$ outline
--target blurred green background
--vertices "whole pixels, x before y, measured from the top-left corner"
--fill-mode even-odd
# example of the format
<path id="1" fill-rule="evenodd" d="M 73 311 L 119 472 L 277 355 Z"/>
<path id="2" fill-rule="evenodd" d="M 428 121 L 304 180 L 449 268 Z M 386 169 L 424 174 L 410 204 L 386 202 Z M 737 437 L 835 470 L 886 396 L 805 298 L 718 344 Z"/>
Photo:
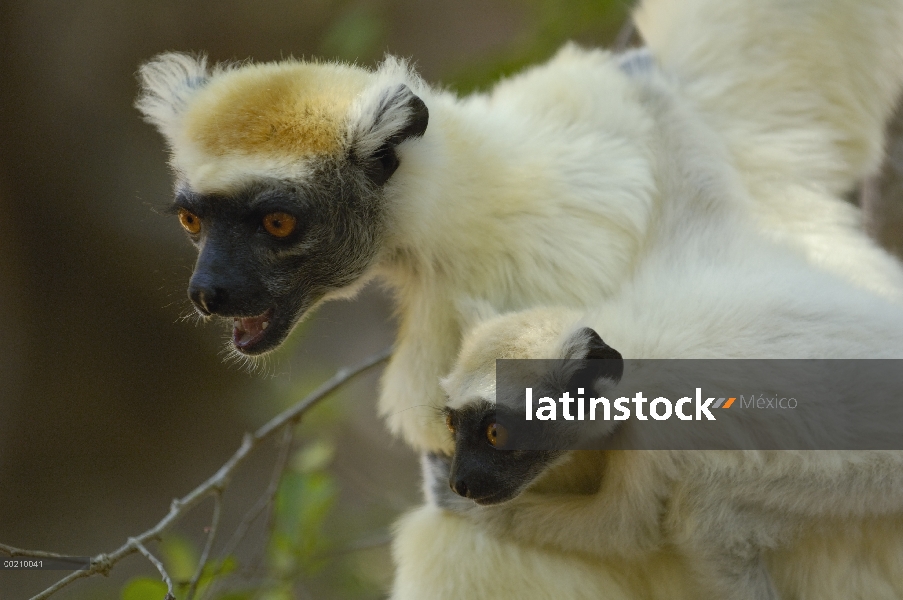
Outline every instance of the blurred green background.
<path id="1" fill-rule="evenodd" d="M 133 110 L 136 66 L 162 50 L 205 51 L 213 61 L 252 58 L 263 62 L 291 56 L 337 58 L 373 66 L 385 52 L 411 57 L 428 80 L 465 93 L 551 55 L 565 39 L 609 47 L 625 21 L 630 1 L 470 0 L 382 0 L 371 2 L 328 0 L 195 1 L 5 0 L 0 5 L 0 387 L 0 543 L 85 556 L 112 550 L 161 519 L 173 498 L 184 495 L 219 467 L 238 446 L 243 432 L 256 427 L 342 366 L 389 345 L 394 329 L 387 293 L 373 286 L 352 302 L 326 304 L 257 374 L 222 362 L 226 331 L 217 325 L 195 326 L 185 291 L 195 254 L 175 221 L 155 211 L 170 202 L 171 185 L 162 138 Z M 276 533 L 259 573 L 294 577 L 290 587 L 254 580 L 268 591 L 262 598 L 377 598 L 384 595 L 393 572 L 385 541 L 393 519 L 421 501 L 417 456 L 386 433 L 374 410 L 379 378 L 374 372 L 318 408 L 301 428 L 273 526 Z M 111 577 L 79 581 L 54 597 L 76 599 L 104 599 L 144 597 L 135 576 L 158 577 L 147 560 L 133 556 L 114 568 Z M 242 469 L 226 497 L 220 544 L 267 484 L 275 452 L 268 447 Z M 209 502 L 192 514 L 157 548 L 180 577 L 186 577 L 209 520 Z M 882 212 L 875 228 L 896 249 L 903 245 L 900 177 L 891 177 L 877 187 Z M 0 571 L 0 600 L 28 598 L 64 573 Z M 261 556 L 264 542 L 257 533 L 237 553 L 245 563 Z M 903 170 L 903 144 L 889 148 Z"/>

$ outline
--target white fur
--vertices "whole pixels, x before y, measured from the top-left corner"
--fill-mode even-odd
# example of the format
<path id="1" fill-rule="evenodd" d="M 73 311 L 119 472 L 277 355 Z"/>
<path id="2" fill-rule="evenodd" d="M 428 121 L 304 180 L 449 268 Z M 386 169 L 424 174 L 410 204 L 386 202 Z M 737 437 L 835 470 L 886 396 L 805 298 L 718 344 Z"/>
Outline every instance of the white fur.
<path id="1" fill-rule="evenodd" d="M 155 125 L 166 138 L 173 139 L 178 135 L 181 127 L 180 115 L 184 112 L 192 95 L 209 80 L 206 56 L 193 57 L 186 54 L 173 52 L 160 55 L 140 67 L 139 74 L 142 84 L 142 93 L 135 105 L 144 114 L 147 121 Z"/>
<path id="2" fill-rule="evenodd" d="M 643 562 L 676 555 L 691 567 L 686 586 L 703 586 L 699 597 L 769 598 L 769 571 L 782 597 L 882 597 L 882 589 L 903 595 L 903 451 L 819 452 L 781 451 L 711 452 L 635 451 L 570 452 L 570 461 L 550 469 L 530 490 L 508 504 L 487 507 L 469 506 L 464 513 L 497 537 L 584 555 Z M 467 334 L 454 369 L 443 383 L 453 409 L 478 401 L 495 402 L 495 358 L 567 358 L 583 327 L 591 327 L 626 358 L 657 359 L 686 358 L 903 358 L 903 308 L 812 267 L 772 245 L 764 236 L 741 226 L 728 227 L 729 216 L 698 215 L 716 229 L 731 230 L 730 239 L 719 240 L 720 253 L 699 269 L 698 250 L 687 244 L 665 260 L 647 259 L 632 283 L 590 313 L 560 308 L 539 308 L 487 319 Z M 813 431 L 844 432 L 847 411 L 856 411 L 864 381 L 848 380 L 845 393 L 833 388 L 818 392 L 820 381 L 809 381 L 813 395 L 799 405 L 789 430 L 769 420 L 772 439 L 806 441 Z M 881 414 L 864 398 L 872 429 L 856 434 L 871 443 L 898 439 L 903 405 L 888 405 Z M 775 380 L 774 363 L 757 372 L 750 363 L 740 363 L 733 374 L 727 364 L 710 376 L 745 391 Z M 677 430 L 652 423 L 650 427 L 623 427 L 618 434 L 618 447 L 641 448 L 664 444 Z M 718 411 L 719 431 L 729 439 L 743 439 L 765 413 L 753 410 Z M 658 370 L 633 372 L 629 361 L 619 389 L 642 389 L 649 398 L 656 397 Z M 845 397 L 844 407 L 811 404 L 811 398 L 830 398 Z M 682 427 L 679 435 L 711 435 L 709 428 L 694 433 L 695 422 Z M 789 378 L 798 377 L 801 364 L 785 362 Z M 876 545 L 864 548 L 858 543 L 868 530 Z M 811 586 L 837 590 L 829 596 L 815 595 Z M 667 380 L 673 382 L 683 367 L 676 361 Z M 836 549 L 842 549 L 841 569 L 833 564 Z M 806 422 L 811 429 L 800 431 L 799 422 Z M 758 570 L 760 557 L 769 568 Z M 862 379 L 874 376 L 863 368 Z M 692 379 L 705 390 L 707 382 Z"/>
<path id="3" fill-rule="evenodd" d="M 758 205 L 756 212 L 766 232 L 803 250 L 811 259 L 885 294 L 896 294 L 902 280 L 887 256 L 879 256 L 859 238 L 859 212 L 835 196 L 849 190 L 855 182 L 877 170 L 884 155 L 883 130 L 899 92 L 903 72 L 903 3 L 896 0 L 729 1 L 707 0 L 644 0 L 635 16 L 640 32 L 663 69 L 679 78 L 682 94 L 723 139 L 731 161 Z M 855 264 L 871 264 L 870 273 L 855 273 Z"/>
<path id="4" fill-rule="evenodd" d="M 396 353 L 384 379 L 380 407 L 392 430 L 417 448 L 441 449 L 445 434 L 432 409 L 443 403 L 435 378 L 451 366 L 464 320 L 456 307 L 463 297 L 478 297 L 501 311 L 542 304 L 586 305 L 590 298 L 616 291 L 651 245 L 660 245 L 659 232 L 682 227 L 680 209 L 675 209 L 662 176 L 661 122 L 664 110 L 680 121 L 669 135 L 706 146 L 695 161 L 684 161 L 685 184 L 705 186 L 711 180 L 733 179 L 716 202 L 744 204 L 770 235 L 796 247 L 812 261 L 892 298 L 902 296 L 903 274 L 896 262 L 861 234 L 857 211 L 832 194 L 841 183 L 800 165 L 801 175 L 783 177 L 789 163 L 810 161 L 793 136 L 760 134 L 774 146 L 759 149 L 759 155 L 780 154 L 782 167 L 738 158 L 737 132 L 727 127 L 730 108 L 737 111 L 740 122 L 769 98 L 784 94 L 780 82 L 794 88 L 807 65 L 786 73 L 769 64 L 776 82 L 769 96 L 754 95 L 752 108 L 742 104 L 749 90 L 727 99 L 705 96 L 705 70 L 689 76 L 656 73 L 627 77 L 608 53 L 567 46 L 550 62 L 503 82 L 489 94 L 462 99 L 429 88 L 402 62 L 390 58 L 375 73 L 360 72 L 358 89 L 344 120 L 342 138 L 370 149 L 386 133 L 397 129 L 407 110 L 392 111 L 378 124 L 373 111 L 387 92 L 403 83 L 424 99 L 431 113 L 427 133 L 398 147 L 401 165 L 386 187 L 390 223 L 377 273 L 396 290 L 402 323 Z M 183 135 L 184 114 L 235 88 L 229 83 L 253 72 L 278 71 L 279 64 L 216 69 L 208 76 L 204 62 L 175 54 L 161 57 L 143 68 L 144 94 L 137 104 L 167 137 L 173 149 L 173 167 L 184 182 L 197 192 L 225 192 L 253 178 L 302 179 L 313 175 L 305 156 L 228 152 L 209 156 Z M 901 77 L 872 55 L 889 53 L 870 37 L 847 49 L 861 70 L 878 72 L 881 86 L 862 94 L 861 102 L 874 101 L 866 114 L 881 113 L 880 119 L 829 120 L 832 99 L 815 94 L 799 107 L 790 104 L 776 128 L 801 111 L 829 124 L 817 131 L 820 146 L 846 148 L 849 136 L 869 134 L 871 147 L 881 147 L 881 131 L 873 123 L 882 121 Z M 344 84 L 349 66 L 317 64 L 316 85 Z M 880 31 L 896 26 L 900 3 L 887 1 Z M 702 55 L 731 55 L 719 36 Z M 710 88 L 719 92 L 725 85 L 713 74 Z M 848 170 L 847 185 L 863 170 Z M 659 9 L 649 6 L 644 23 Z M 708 105 L 724 108 L 714 116 Z M 781 26 L 774 34 L 792 35 Z M 661 224 L 663 210 L 673 214 Z M 768 10 L 781 15 L 779 5 Z"/>
<path id="5" fill-rule="evenodd" d="M 860 233 L 857 212 L 836 196 L 877 163 L 882 142 L 881 126 L 900 87 L 903 2 L 892 0 L 677 0 L 645 3 L 640 25 L 662 69 L 628 77 L 609 53 L 566 47 L 549 62 L 499 84 L 491 93 L 460 99 L 426 86 L 397 61 L 388 61 L 374 73 L 362 73 L 342 124 L 344 141 L 363 131 L 374 101 L 388 88 L 405 82 L 428 106 L 431 118 L 425 135 L 397 147 L 401 165 L 385 187 L 390 223 L 376 272 L 395 289 L 401 321 L 396 351 L 383 380 L 380 408 L 392 431 L 418 449 L 449 450 L 449 442 L 437 410 L 445 402 L 437 378 L 451 369 L 467 318 L 458 312 L 463 299 L 476 298 L 502 312 L 546 304 L 584 307 L 618 291 L 651 254 L 664 261 L 676 242 L 697 244 L 718 253 L 718 237 L 689 238 L 688 217 L 729 207 L 811 262 L 890 298 L 903 296 L 903 274 L 897 264 Z M 145 72 L 145 96 L 138 105 L 169 139 L 177 176 L 199 192 L 228 191 L 251 179 L 311 177 L 305 157 L 283 155 L 204 154 L 182 137 L 182 117 L 203 95 L 185 82 L 205 69 L 171 57 Z M 462 559 L 453 569 L 477 569 L 473 563 L 517 551 L 482 537 L 482 556 L 454 550 L 472 547 L 464 523 L 446 528 L 448 516 L 424 508 L 420 518 L 405 521 L 398 535 L 400 570 L 396 597 L 420 597 L 416 589 L 435 589 L 434 598 L 457 598 L 447 565 L 427 562 L 433 551 L 408 551 L 411 539 L 429 540 L 430 529 L 455 534 L 436 538 L 436 547 Z M 523 580 L 523 588 L 548 589 L 548 580 L 512 558 L 506 581 Z M 633 597 L 644 594 L 640 567 L 625 569 Z M 322 64 L 316 81 L 338 84 L 339 65 Z M 256 69 L 252 64 L 221 75 L 214 72 L 202 90 L 218 90 L 216 79 Z M 583 577 L 584 571 L 558 562 L 562 579 Z M 494 590 L 492 579 L 475 580 L 473 590 Z"/>
<path id="6" fill-rule="evenodd" d="M 865 238 L 859 229 L 858 212 L 835 195 L 878 163 L 883 122 L 900 86 L 901 2 L 796 3 L 689 2 L 672 6 L 699 21 L 680 20 L 681 41 L 664 49 L 649 41 L 667 70 L 666 53 L 699 55 L 702 67 L 684 75 L 695 59 L 680 63 L 667 81 L 649 75 L 646 87 L 610 83 L 604 96 L 579 94 L 594 85 L 590 72 L 618 81 L 619 74 L 605 70 L 605 55 L 566 49 L 550 63 L 502 84 L 490 97 L 470 99 L 469 105 L 520 116 L 524 125 L 504 131 L 525 168 L 500 190 L 517 189 L 526 211 L 540 202 L 561 207 L 553 219 L 541 214 L 528 234 L 510 215 L 492 215 L 501 226 L 488 233 L 482 226 L 484 213 L 500 203 L 489 194 L 470 204 L 469 213 L 479 217 L 477 227 L 458 226 L 461 203 L 453 204 L 456 216 L 445 210 L 436 190 L 451 190 L 460 202 L 467 198 L 459 179 L 485 181 L 484 169 L 462 169 L 456 178 L 439 178 L 413 189 L 426 201 L 404 214 L 406 223 L 452 223 L 440 231 L 422 224 L 415 252 L 424 253 L 432 234 L 468 269 L 453 283 L 454 261 L 430 256 L 421 275 L 437 274 L 432 283 L 400 286 L 404 324 L 396 358 L 386 376 L 382 408 L 392 419 L 414 421 L 414 410 L 398 405 L 402 397 L 423 404 L 431 380 L 412 366 L 420 363 L 433 372 L 452 355 L 448 347 L 437 353 L 437 335 L 455 339 L 458 331 L 449 300 L 464 289 L 502 309 L 542 303 L 584 303 L 603 296 L 640 260 L 660 263 L 630 283 L 666 303 L 657 314 L 665 322 L 690 316 L 667 311 L 671 303 L 653 294 L 670 268 L 691 259 L 695 284 L 682 291 L 690 300 L 678 305 L 692 308 L 694 299 L 710 297 L 724 306 L 724 320 L 670 335 L 686 335 L 687 348 L 728 321 L 732 302 L 771 297 L 786 309 L 781 326 L 795 324 L 830 305 L 820 293 L 794 295 L 809 285 L 822 286 L 825 275 L 794 267 L 738 298 L 717 281 L 730 271 L 709 271 L 709 261 L 726 252 L 725 265 L 746 255 L 756 260 L 788 261 L 787 246 L 798 249 L 805 259 L 898 303 L 903 285 L 899 264 Z M 769 556 L 769 571 L 787 598 L 897 598 L 903 595 L 900 522 L 895 519 L 853 524 L 828 518 L 823 526 L 805 530 L 790 549 L 779 545 Z M 401 523 L 396 545 L 399 572 L 395 598 L 405 598 L 420 583 L 454 577 L 406 545 L 408 537 L 438 532 L 434 543 L 447 551 L 449 569 L 473 573 L 472 587 L 494 591 L 493 597 L 518 597 L 518 592 L 545 585 L 542 576 L 513 562 L 505 577 L 519 577 L 523 584 L 509 594 L 496 588 L 480 566 L 507 551 L 507 539 L 492 547 L 478 524 L 470 535 L 485 541 L 479 556 L 466 551 L 472 539 L 458 522 L 454 539 L 441 535 L 450 516 L 430 512 L 431 518 Z M 623 575 L 621 589 L 600 587 L 596 597 L 619 597 L 699 598 L 698 581 L 680 569 L 644 571 L 647 561 L 677 561 L 667 549 L 636 559 L 608 559 L 599 564 L 599 578 L 608 573 Z M 707 80 L 706 61 L 732 61 L 745 74 L 760 66 L 749 56 L 786 37 L 796 47 L 824 35 L 845 60 L 822 64 L 820 56 L 809 53 L 766 65 L 768 76 L 726 98 L 717 72 Z M 598 124 L 610 149 L 589 173 L 579 166 L 579 137 L 562 146 L 530 117 L 535 114 L 560 132 L 582 120 L 603 119 L 626 104 L 620 118 Z M 563 247 L 582 249 L 594 222 L 621 237 L 614 253 L 595 235 L 597 261 L 539 258 L 534 253 L 518 274 L 491 272 L 490 257 L 512 255 L 511 262 L 546 245 L 543 256 L 561 256 Z M 843 346 L 808 318 L 810 331 L 798 346 L 784 347 L 787 356 L 828 357 L 875 347 L 862 332 L 848 331 Z M 874 18 L 860 34 L 807 29 L 787 19 L 786 10 L 821 13 L 827 5 L 847 24 Z M 582 183 L 602 197 L 570 207 L 567 185 L 552 190 L 535 172 L 548 173 L 559 155 Z M 625 179 L 633 177 L 634 201 L 584 178 L 600 176 L 610 161 L 622 161 L 616 172 Z M 507 175 L 491 147 L 498 134 L 482 138 L 469 128 L 466 135 L 480 144 L 460 154 L 475 154 L 493 175 Z M 768 20 L 742 22 L 745 39 L 706 20 L 707 9 L 740 22 L 752 15 L 768 15 Z M 834 91 L 820 92 L 822 85 L 832 86 L 835 77 L 839 88 L 855 87 L 855 107 L 837 118 Z M 782 246 L 772 246 L 759 236 L 732 245 L 738 230 L 728 222 L 759 222 L 759 231 Z M 640 27 L 667 26 L 674 14 L 649 3 Z M 860 306 L 864 314 L 877 305 L 885 320 L 896 314 L 890 305 L 870 297 Z M 625 302 L 618 314 L 626 328 L 645 317 Z M 695 218 L 729 208 L 742 212 L 722 223 Z M 800 106 L 782 98 L 784 87 L 810 93 Z M 424 172 L 443 173 L 430 162 L 440 153 L 423 150 L 415 160 L 427 163 Z M 469 239 L 489 247 L 487 254 L 466 260 Z M 423 416 L 409 426 L 398 422 L 395 430 L 425 432 Z M 521 515 L 525 530 L 542 521 L 538 513 Z M 771 100 L 780 118 L 774 125 L 766 121 Z M 652 167 L 652 185 L 644 180 L 643 159 Z M 643 491 L 643 480 L 638 476 L 623 483 Z M 748 148 L 742 131 L 758 126 Z M 560 569 L 558 577 L 565 581 L 582 575 Z M 452 585 L 436 597 L 456 598 Z M 623 209 L 619 218 L 604 214 L 614 206 Z M 532 152 L 545 160 L 532 164 L 524 155 Z M 766 115 L 764 123 L 746 122 L 758 113 Z M 543 294 L 553 284 L 559 302 Z M 873 85 L 860 81 L 864 73 L 880 82 Z M 511 239 L 506 249 L 497 248 L 503 235 Z M 856 294 L 840 282 L 832 285 L 845 293 Z M 440 149 L 463 163 L 452 147 Z M 562 537 L 582 524 L 576 519 Z"/>
<path id="7" fill-rule="evenodd" d="M 375 153 L 386 139 L 404 127 L 408 119 L 409 111 L 403 104 L 387 105 L 385 93 L 396 90 L 400 86 L 405 85 L 415 94 L 422 94 L 427 89 L 426 85 L 405 61 L 389 55 L 374 75 L 366 88 L 355 101 L 348 114 L 348 144 L 354 144 L 361 154 L 368 155 Z M 405 100 L 404 96 L 395 96 L 394 100 Z"/>
<path id="8" fill-rule="evenodd" d="M 617 574 L 599 569 L 595 561 L 583 559 L 569 554 L 528 548 L 513 540 L 498 539 L 492 531 L 474 531 L 472 522 L 430 506 L 425 506 L 404 517 L 398 528 L 406 532 L 393 547 L 399 568 L 394 598 L 516 598 L 524 600 L 547 600 L 551 598 L 625 600 L 635 597 L 626 593 L 619 584 Z M 524 573 L 529 574 L 529 580 L 525 582 Z M 491 587 L 481 587 L 491 581 Z"/>

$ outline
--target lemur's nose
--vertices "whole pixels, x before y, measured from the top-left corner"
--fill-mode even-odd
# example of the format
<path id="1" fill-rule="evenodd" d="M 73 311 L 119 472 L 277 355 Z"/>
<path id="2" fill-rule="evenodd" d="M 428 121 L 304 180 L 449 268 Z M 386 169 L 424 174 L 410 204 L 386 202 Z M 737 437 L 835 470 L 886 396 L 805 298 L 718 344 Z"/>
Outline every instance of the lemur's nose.
<path id="1" fill-rule="evenodd" d="M 470 497 L 470 491 L 467 486 L 463 479 L 457 479 L 451 486 L 452 490 L 459 495 L 463 497 Z"/>
<path id="2" fill-rule="evenodd" d="M 226 293 L 224 289 L 198 282 L 192 281 L 189 286 L 188 293 L 189 297 L 199 311 L 203 314 L 208 316 L 216 312 L 224 303 L 226 299 Z"/>

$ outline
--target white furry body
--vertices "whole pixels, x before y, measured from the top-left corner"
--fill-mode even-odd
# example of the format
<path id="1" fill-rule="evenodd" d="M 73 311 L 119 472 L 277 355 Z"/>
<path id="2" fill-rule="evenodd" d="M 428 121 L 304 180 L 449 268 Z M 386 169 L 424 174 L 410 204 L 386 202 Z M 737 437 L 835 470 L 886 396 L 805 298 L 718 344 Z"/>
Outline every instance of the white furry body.
<path id="1" fill-rule="evenodd" d="M 380 405 L 391 429 L 417 449 L 448 449 L 444 429 L 435 412 L 444 402 L 436 380 L 451 367 L 467 320 L 465 303 L 475 299 L 503 311 L 546 305 L 590 306 L 632 280 L 636 267 L 653 254 L 665 255 L 686 236 L 695 211 L 742 210 L 744 219 L 814 264 L 889 298 L 903 300 L 903 274 L 898 263 L 862 234 L 857 210 L 838 197 L 880 164 L 884 124 L 903 81 L 903 2 L 896 0 L 693 1 L 651 0 L 641 6 L 638 23 L 657 65 L 630 76 L 619 67 L 619 56 L 567 46 L 549 62 L 500 83 L 490 93 L 460 98 L 429 87 L 401 61 L 390 57 L 374 72 L 342 64 L 294 62 L 207 67 L 205 61 L 178 54 L 164 55 L 142 67 L 143 91 L 137 105 L 168 139 L 178 188 L 212 197 L 229 196 L 249 186 L 284 182 L 316 191 L 318 171 L 336 169 L 355 157 L 372 155 L 411 116 L 403 95 L 388 93 L 404 85 L 428 106 L 429 124 L 424 134 L 402 141 L 395 150 L 401 163 L 380 194 L 379 250 L 364 275 L 329 291 L 321 300 L 353 295 L 366 281 L 379 276 L 396 291 L 401 322 L 395 355 L 385 376 Z"/>
<path id="2" fill-rule="evenodd" d="M 686 570 L 679 579 L 700 598 L 772 599 L 772 575 L 781 597 L 901 597 L 903 589 L 903 452 L 857 451 L 728 451 L 574 451 L 514 501 L 486 508 L 458 498 L 462 512 L 500 539 L 641 566 L 661 560 L 682 561 Z M 699 251 L 687 244 L 666 261 L 647 260 L 631 285 L 590 313 L 558 308 L 540 308 L 489 319 L 466 335 L 456 367 L 444 382 L 451 408 L 460 409 L 472 401 L 495 401 L 495 358 L 568 358 L 571 341 L 583 327 L 591 327 L 626 358 L 659 359 L 682 358 L 903 358 L 903 307 L 819 271 L 759 240 L 759 252 L 734 254 L 763 236 L 738 227 L 704 269 L 686 259 Z M 819 428 L 842 433 L 846 411 L 856 411 L 856 392 L 868 386 L 848 380 L 844 408 L 802 403 L 789 430 L 770 425 L 775 440 L 807 442 L 807 435 Z M 898 440 L 903 405 L 888 405 L 881 416 L 866 402 L 862 408 L 875 418 L 863 440 Z M 643 448 L 662 444 L 675 428 L 635 428 L 627 425 L 617 433 L 618 447 Z M 754 429 L 760 411 L 718 411 L 719 432 L 738 440 Z M 754 371 L 748 362 L 728 376 L 729 364 L 711 375 L 750 390 L 775 376 Z M 649 373 L 626 370 L 618 389 L 643 389 L 649 398 L 660 395 Z M 817 595 L 806 586 L 828 579 L 838 586 L 831 596 Z M 867 532 L 874 546 L 856 546 Z M 831 389 L 812 397 L 831 398 L 839 391 Z M 826 570 L 808 580 L 819 563 Z M 837 571 L 834 559 L 851 569 Z M 795 375 L 800 365 L 785 364 Z M 813 428 L 801 433 L 800 422 Z M 679 597 L 672 588 L 665 597 Z M 720 219 L 703 216 L 714 225 Z"/>
<path id="3" fill-rule="evenodd" d="M 883 125 L 903 81 L 903 1 L 884 0 L 648 0 L 640 11 L 639 27 L 660 67 L 654 72 L 628 77 L 609 53 L 566 47 L 552 61 L 499 84 L 491 93 L 460 99 L 428 87 L 401 62 L 390 58 L 374 74 L 355 67 L 291 62 L 208 71 L 203 63 L 178 55 L 165 56 L 143 69 L 145 90 L 138 107 L 168 137 L 179 184 L 199 194 L 228 195 L 249 182 L 278 180 L 316 185 L 317 165 L 344 164 L 351 150 L 370 151 L 402 126 L 409 113 L 403 104 L 379 112 L 387 91 L 405 83 L 429 108 L 429 125 L 423 136 L 401 142 L 396 151 L 401 164 L 384 186 L 385 227 L 379 231 L 381 250 L 365 276 L 324 298 L 353 295 L 369 278 L 379 276 L 396 291 L 400 321 L 396 350 L 384 378 L 379 407 L 391 430 L 419 450 L 449 451 L 450 444 L 438 412 L 445 400 L 437 381 L 452 367 L 468 317 L 467 305 L 473 298 L 503 312 L 543 305 L 587 308 L 634 280 L 638 266 L 649 260 L 667 261 L 679 244 L 699 245 L 700 272 L 732 231 L 694 229 L 695 215 L 729 210 L 739 222 L 756 222 L 783 250 L 895 301 L 903 296 L 903 271 L 860 232 L 858 212 L 837 197 L 880 163 Z M 572 597 L 618 598 L 617 579 L 631 598 L 644 596 L 674 571 L 629 563 L 617 571 L 581 566 L 575 558 L 494 540 L 466 521 L 427 506 L 400 525 L 396 548 L 399 570 L 395 598 L 461 598 L 492 589 L 492 597 L 549 598 L 573 584 Z M 556 577 L 535 565 L 556 560 Z M 845 573 L 842 556 L 830 563 L 835 573 Z M 858 577 L 836 582 L 843 591 Z"/>
<path id="4" fill-rule="evenodd" d="M 432 279 L 430 286 L 400 287 L 403 324 L 397 355 L 387 374 L 381 408 L 395 428 L 420 447 L 441 448 L 441 442 L 412 439 L 410 430 L 429 436 L 402 400 L 430 404 L 432 379 L 414 367 L 420 363 L 433 374 L 449 361 L 464 318 L 452 312 L 473 296 L 499 310 L 546 304 L 586 305 L 628 285 L 627 301 L 611 309 L 629 341 L 638 322 L 648 332 L 660 323 L 671 340 L 638 337 L 687 357 L 704 347 L 715 329 L 728 324 L 745 332 L 735 344 L 723 338 L 719 356 L 751 356 L 747 343 L 762 350 L 751 355 L 775 357 L 769 348 L 777 341 L 759 319 L 778 330 L 807 332 L 776 347 L 782 357 L 864 357 L 880 347 L 869 335 L 884 335 L 891 355 L 899 357 L 899 328 L 859 330 L 850 324 L 877 311 L 875 323 L 894 324 L 903 283 L 900 266 L 860 234 L 856 212 L 836 196 L 876 166 L 881 154 L 881 129 L 900 83 L 903 4 L 899 2 L 646 2 L 638 22 L 656 58 L 675 78 L 648 75 L 626 80 L 603 54 L 566 50 L 550 63 L 501 85 L 490 97 L 471 100 L 508 127 L 494 131 L 495 119 L 467 131 L 461 153 L 475 152 L 479 163 L 431 184 L 453 193 L 454 203 L 422 203 L 444 214 L 442 231 L 425 228 L 418 254 L 429 248 L 428 235 L 453 253 L 444 261 L 440 253 L 418 263 Z M 699 598 L 698 579 L 689 573 L 692 558 L 663 545 L 627 558 L 603 559 L 590 574 L 578 559 L 566 566 L 557 561 L 579 519 L 562 531 L 563 545 L 525 546 L 427 506 L 402 521 L 395 547 L 399 568 L 394 597 L 456 598 L 491 589 L 494 597 L 531 598 Z M 797 532 L 791 543 L 767 527 L 761 530 L 768 568 L 782 596 L 799 598 L 900 598 L 903 594 L 903 528 L 899 519 L 887 516 L 855 521 L 823 515 L 824 522 Z M 641 465 L 625 465 L 623 487 L 655 496 L 655 481 Z M 833 291 L 853 298 L 841 343 L 831 317 Z M 886 302 L 805 266 L 771 269 L 794 261 L 789 246 L 807 261 L 892 301 Z M 674 303 L 655 294 L 672 271 L 685 282 Z M 738 275 L 734 271 L 764 276 L 735 294 L 723 283 Z M 586 123 L 600 118 L 600 129 L 576 137 L 563 124 Z M 544 517 L 538 511 L 518 517 L 528 538 Z M 724 537 L 746 540 L 751 530 L 732 520 Z M 668 304 L 650 312 L 641 300 L 645 294 Z M 787 491 L 787 498 L 816 493 L 810 484 Z M 711 526 L 675 518 L 673 535 L 680 538 L 678 527 Z M 494 151 L 495 140 L 513 141 L 508 153 Z M 599 332 L 620 351 L 616 330 Z M 497 189 L 500 196 L 468 194 L 469 189 Z M 461 177 L 481 182 L 479 187 L 461 189 Z M 733 305 L 751 308 L 743 317 L 731 313 Z M 566 480 L 549 488 L 558 493 L 569 488 Z M 630 542 L 616 535 L 606 548 Z M 555 577 L 535 565 L 555 565 Z M 520 208 L 509 210 L 512 190 Z"/>
<path id="5" fill-rule="evenodd" d="M 844 71 L 812 79 L 811 65 L 785 60 L 765 67 L 739 55 L 730 64 L 743 65 L 745 84 L 731 90 L 734 73 L 720 73 L 730 65 L 715 63 L 707 80 L 694 73 L 693 85 L 659 73 L 627 77 L 610 54 L 567 47 L 551 62 L 500 84 L 490 95 L 457 100 L 444 95 L 431 98 L 431 133 L 406 146 L 394 189 L 396 215 L 386 257 L 376 270 L 397 290 L 401 320 L 397 349 L 386 375 L 379 406 L 391 429 L 417 448 L 441 450 L 448 440 L 434 409 L 443 403 L 435 375 L 449 370 L 463 329 L 462 304 L 475 297 L 502 311 L 541 305 L 588 306 L 632 279 L 635 267 L 655 252 L 666 258 L 675 244 L 708 232 L 691 230 L 694 211 L 746 210 L 740 220 L 754 220 L 768 236 L 796 249 L 811 262 L 890 298 L 903 299 L 903 272 L 896 261 L 869 241 L 859 228 L 859 213 L 836 195 L 874 167 L 880 157 L 882 125 L 903 72 L 903 59 L 885 49 L 869 48 L 873 71 L 896 82 L 886 93 L 853 98 L 846 110 L 835 104 L 835 89 L 819 87 L 824 80 L 848 88 L 854 85 Z M 879 29 L 903 33 L 900 2 L 835 4 L 856 15 L 881 6 Z M 782 116 L 777 124 L 755 121 L 759 104 L 786 94 L 785 86 L 802 96 L 780 111 L 781 101 L 771 108 Z M 731 106 L 738 114 L 738 124 L 720 129 Z M 703 241 L 712 255 L 719 253 L 717 234 Z M 719 55 L 719 50 L 708 49 L 702 58 Z M 884 64 L 872 54 L 891 54 Z M 781 27 L 774 37 L 792 35 Z M 756 102 L 751 110 L 739 101 Z M 757 30 L 763 41 L 772 37 Z"/>

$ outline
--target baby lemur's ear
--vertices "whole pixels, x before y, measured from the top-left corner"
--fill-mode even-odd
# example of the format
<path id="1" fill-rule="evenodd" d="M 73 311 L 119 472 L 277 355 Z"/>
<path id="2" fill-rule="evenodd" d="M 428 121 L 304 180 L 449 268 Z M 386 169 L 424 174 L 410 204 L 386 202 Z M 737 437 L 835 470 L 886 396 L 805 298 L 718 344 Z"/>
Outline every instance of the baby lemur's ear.
<path id="1" fill-rule="evenodd" d="M 370 179 L 377 185 L 385 183 L 398 167 L 399 162 L 395 149 L 399 144 L 409 139 L 422 136 L 426 130 L 429 118 L 429 112 L 424 102 L 405 84 L 399 84 L 383 89 L 376 94 L 368 93 L 360 100 L 353 113 L 349 132 L 351 156 L 362 164 Z"/>
<path id="2" fill-rule="evenodd" d="M 572 334 L 566 344 L 567 359 L 576 360 L 583 360 L 582 365 L 570 376 L 567 390 L 574 390 L 584 388 L 586 394 L 590 394 L 595 391 L 601 380 L 607 380 L 608 385 L 618 383 L 622 377 L 624 368 L 622 355 L 616 350 L 605 343 L 594 329 L 587 327 L 583 327 Z"/>

